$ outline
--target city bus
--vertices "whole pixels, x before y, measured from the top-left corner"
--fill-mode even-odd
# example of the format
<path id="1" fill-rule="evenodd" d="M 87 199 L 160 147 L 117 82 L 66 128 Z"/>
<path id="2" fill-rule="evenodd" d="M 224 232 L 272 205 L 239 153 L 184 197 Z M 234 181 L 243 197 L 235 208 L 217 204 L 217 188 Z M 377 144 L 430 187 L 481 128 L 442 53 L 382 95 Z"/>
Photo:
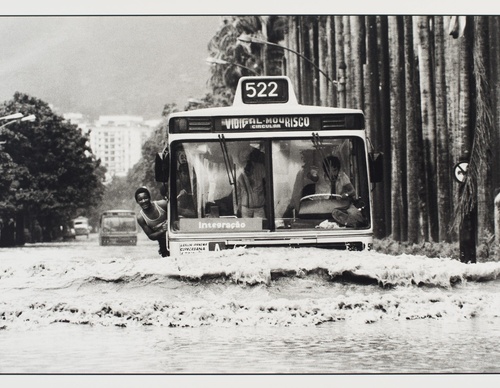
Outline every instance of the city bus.
<path id="1" fill-rule="evenodd" d="M 163 191 L 169 203 L 167 240 L 170 254 L 174 255 L 246 247 L 318 247 L 353 250 L 372 249 L 373 230 L 372 191 L 374 183 L 382 180 L 381 155 L 371 150 L 366 135 L 364 115 L 362 110 L 302 105 L 298 103 L 290 78 L 284 76 L 242 77 L 239 81 L 232 106 L 200 109 L 169 114 L 165 149 L 155 157 L 155 179 L 163 185 Z"/>
<path id="2" fill-rule="evenodd" d="M 114 210 L 108 210 L 101 213 L 99 221 L 99 245 L 103 246 L 110 245 L 137 245 L 137 237 L 138 229 L 136 219 L 136 215 L 134 211 L 126 210 L 116 209 Z"/>

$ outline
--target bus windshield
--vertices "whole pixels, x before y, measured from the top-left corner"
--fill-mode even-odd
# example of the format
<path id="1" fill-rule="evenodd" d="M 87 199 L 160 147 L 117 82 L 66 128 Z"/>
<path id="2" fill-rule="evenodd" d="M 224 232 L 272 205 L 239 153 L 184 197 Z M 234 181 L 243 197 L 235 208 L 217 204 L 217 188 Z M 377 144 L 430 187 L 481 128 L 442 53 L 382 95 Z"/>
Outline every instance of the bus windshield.
<path id="1" fill-rule="evenodd" d="M 363 139 L 356 136 L 316 136 L 310 133 L 306 136 L 262 138 L 257 139 L 237 138 L 226 139 L 222 136 L 202 141 L 174 141 L 171 146 L 173 175 L 171 199 L 172 231 L 191 232 L 234 231 L 243 223 L 245 231 L 277 231 L 325 228 L 365 229 L 370 227 L 369 194 L 369 180 Z M 224 219 L 238 219 L 242 223 L 229 222 L 225 224 Z"/>

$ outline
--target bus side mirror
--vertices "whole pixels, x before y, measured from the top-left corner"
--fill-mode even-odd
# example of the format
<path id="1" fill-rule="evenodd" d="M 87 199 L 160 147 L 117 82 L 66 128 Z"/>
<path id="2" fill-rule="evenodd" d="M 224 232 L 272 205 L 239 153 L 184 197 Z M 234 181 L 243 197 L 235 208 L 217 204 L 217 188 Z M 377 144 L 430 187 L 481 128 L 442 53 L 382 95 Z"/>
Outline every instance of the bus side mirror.
<path id="1" fill-rule="evenodd" d="M 369 154 L 369 158 L 370 174 L 371 182 L 375 183 L 376 182 L 382 182 L 383 180 L 383 153 L 376 153 L 374 152 Z"/>
<path id="2" fill-rule="evenodd" d="M 169 175 L 169 162 L 168 153 L 164 153 L 162 158 L 162 154 L 158 153 L 157 152 L 155 159 L 155 167 L 154 165 L 155 173 L 155 178 L 156 182 L 166 183 L 168 181 Z"/>

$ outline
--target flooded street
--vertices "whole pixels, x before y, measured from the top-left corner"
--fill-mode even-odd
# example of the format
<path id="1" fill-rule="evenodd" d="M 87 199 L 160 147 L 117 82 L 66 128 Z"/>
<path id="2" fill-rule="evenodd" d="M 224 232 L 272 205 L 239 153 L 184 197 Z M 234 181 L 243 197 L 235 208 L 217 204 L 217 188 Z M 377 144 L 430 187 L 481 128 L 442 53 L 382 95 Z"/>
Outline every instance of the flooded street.
<path id="1" fill-rule="evenodd" d="M 140 238 L 137 247 L 100 247 L 94 234 L 88 239 L 80 236 L 76 241 L 46 244 L 29 244 L 21 248 L 0 248 L 0 373 L 161 373 L 299 373 L 303 374 L 424 373 L 500 373 L 500 280 L 500 263 L 466 264 L 444 258 L 429 259 L 422 256 L 388 256 L 372 252 L 344 252 L 315 249 L 262 249 L 223 251 L 202 256 L 163 259 L 158 256 L 156 243 Z"/>

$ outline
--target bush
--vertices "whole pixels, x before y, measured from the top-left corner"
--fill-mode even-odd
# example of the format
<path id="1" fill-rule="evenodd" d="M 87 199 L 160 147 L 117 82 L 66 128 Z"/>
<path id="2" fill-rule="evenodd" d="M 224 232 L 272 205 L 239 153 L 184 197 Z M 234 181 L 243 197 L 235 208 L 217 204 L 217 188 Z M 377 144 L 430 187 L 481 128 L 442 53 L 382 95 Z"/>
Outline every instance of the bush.
<path id="1" fill-rule="evenodd" d="M 407 242 L 398 242 L 389 238 L 382 239 L 374 239 L 373 244 L 375 251 L 386 254 L 393 255 L 409 254 L 412 255 L 421 255 L 433 258 L 451 258 L 456 260 L 460 260 L 460 250 L 458 242 L 447 243 L 445 242 L 425 242 L 417 244 L 410 244 Z M 494 236 L 486 235 L 484 239 L 477 245 L 476 252 L 476 258 L 477 262 L 499 261 L 499 255 L 500 251 L 498 245 L 494 240 Z"/>

